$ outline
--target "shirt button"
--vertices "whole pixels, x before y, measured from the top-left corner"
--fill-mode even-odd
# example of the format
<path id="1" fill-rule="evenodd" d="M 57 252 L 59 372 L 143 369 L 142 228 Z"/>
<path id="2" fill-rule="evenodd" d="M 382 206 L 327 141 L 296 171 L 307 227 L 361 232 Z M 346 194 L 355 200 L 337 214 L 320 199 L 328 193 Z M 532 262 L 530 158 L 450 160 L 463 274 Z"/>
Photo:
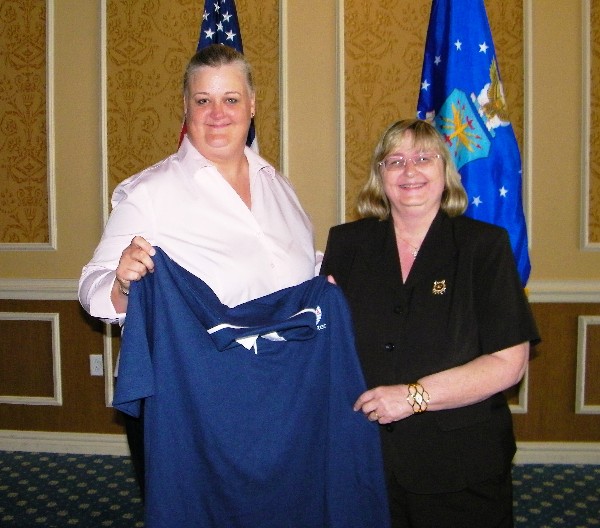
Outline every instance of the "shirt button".
<path id="1" fill-rule="evenodd" d="M 389 352 L 393 351 L 395 347 L 394 343 L 387 343 L 384 345 L 384 349 Z"/>
<path id="2" fill-rule="evenodd" d="M 396 305 L 393 310 L 393 311 L 395 314 L 399 314 L 403 313 L 403 309 L 401 305 Z"/>

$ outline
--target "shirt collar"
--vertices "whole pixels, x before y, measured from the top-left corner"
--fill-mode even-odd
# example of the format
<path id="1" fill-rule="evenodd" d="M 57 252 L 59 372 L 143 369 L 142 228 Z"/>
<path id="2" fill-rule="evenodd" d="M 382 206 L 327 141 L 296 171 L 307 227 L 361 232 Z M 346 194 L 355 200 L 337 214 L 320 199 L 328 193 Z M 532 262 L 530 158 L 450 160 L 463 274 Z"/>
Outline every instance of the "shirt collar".
<path id="1" fill-rule="evenodd" d="M 184 166 L 189 164 L 195 170 L 213 165 L 210 161 L 201 154 L 191 143 L 186 133 L 178 150 L 177 155 L 180 161 Z M 273 170 L 270 164 L 250 148 L 246 145 L 244 152 L 248 161 L 250 174 L 257 173 L 263 169 L 269 169 Z"/>

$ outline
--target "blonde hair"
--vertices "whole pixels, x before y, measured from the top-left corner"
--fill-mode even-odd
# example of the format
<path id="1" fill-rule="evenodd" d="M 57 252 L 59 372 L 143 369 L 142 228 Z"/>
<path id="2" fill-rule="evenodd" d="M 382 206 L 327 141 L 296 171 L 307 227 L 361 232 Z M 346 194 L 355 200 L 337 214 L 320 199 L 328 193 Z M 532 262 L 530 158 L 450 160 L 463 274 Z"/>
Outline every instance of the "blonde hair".
<path id="1" fill-rule="evenodd" d="M 357 209 L 360 217 L 376 217 L 383 221 L 390 216 L 390 204 L 383 188 L 380 163 L 393 151 L 406 135 L 410 134 L 416 147 L 435 151 L 440 154 L 445 170 L 445 183 L 440 208 L 451 217 L 462 215 L 468 206 L 468 199 L 467 194 L 461 182 L 461 177 L 457 170 L 443 138 L 431 123 L 417 119 L 404 119 L 396 122 L 385 130 L 374 151 L 370 168 L 370 176 L 360 192 L 357 202 Z"/>

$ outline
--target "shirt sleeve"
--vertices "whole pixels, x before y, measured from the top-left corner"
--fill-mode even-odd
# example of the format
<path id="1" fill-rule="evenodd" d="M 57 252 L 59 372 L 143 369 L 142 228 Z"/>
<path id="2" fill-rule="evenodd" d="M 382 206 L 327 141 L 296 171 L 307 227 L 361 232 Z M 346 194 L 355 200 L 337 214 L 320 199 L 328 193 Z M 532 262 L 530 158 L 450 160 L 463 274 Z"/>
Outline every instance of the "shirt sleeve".
<path id="1" fill-rule="evenodd" d="M 477 253 L 482 256 L 475 265 L 474 306 L 480 328 L 481 349 L 485 353 L 492 353 L 526 341 L 536 344 L 540 340 L 536 324 L 527 298 L 519 277 L 507 232 L 499 229 L 498 235 L 489 239 L 485 249 Z"/>
<path id="2" fill-rule="evenodd" d="M 123 324 L 125 313 L 117 313 L 112 303 L 111 296 L 111 292 L 116 276 L 114 271 L 103 267 L 95 265 L 90 262 L 88 265 L 84 266 L 79 283 L 79 300 L 82 306 L 90 315 L 100 318 L 106 322 Z"/>
<path id="3" fill-rule="evenodd" d="M 317 250 L 315 253 L 315 277 L 319 275 L 324 255 L 325 254 L 321 251 Z"/>
<path id="4" fill-rule="evenodd" d="M 135 180 L 130 179 L 125 181 L 115 189 L 113 196 L 113 210 L 106 225 L 104 232 L 91 260 L 83 269 L 79 282 L 79 300 L 84 309 L 91 315 L 107 322 L 122 324 L 125 318 L 125 313 L 116 313 L 111 298 L 111 292 L 116 276 L 115 272 L 123 251 L 130 243 L 134 236 L 140 235 L 153 244 L 153 230 L 154 222 L 148 206 L 150 199 L 142 186 L 135 186 Z"/>

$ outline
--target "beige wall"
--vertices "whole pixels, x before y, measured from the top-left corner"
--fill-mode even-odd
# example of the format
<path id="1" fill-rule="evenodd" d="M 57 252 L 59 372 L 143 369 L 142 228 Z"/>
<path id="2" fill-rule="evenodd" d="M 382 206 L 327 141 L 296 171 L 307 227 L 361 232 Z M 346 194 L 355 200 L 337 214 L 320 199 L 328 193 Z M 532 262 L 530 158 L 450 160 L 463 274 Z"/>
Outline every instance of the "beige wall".
<path id="1" fill-rule="evenodd" d="M 528 164 L 525 182 L 529 194 L 532 270 L 530 290 L 535 295 L 537 282 L 544 281 L 598 281 L 600 277 L 600 247 L 581 250 L 582 216 L 582 41 L 582 9 L 588 2 L 571 0 L 524 0 L 526 106 L 523 157 Z M 79 2 L 75 0 L 54 0 L 54 45 L 52 50 L 54 98 L 48 102 L 55 131 L 55 189 L 51 192 L 56 204 L 56 250 L 0 250 L 0 278 L 74 279 L 93 249 L 101 231 L 102 207 L 101 96 L 101 2 Z M 354 159 L 354 152 L 344 152 L 344 79 L 337 78 L 344 66 L 344 40 L 337 34 L 344 29 L 344 1 L 321 2 L 281 2 L 280 38 L 281 144 L 280 165 L 290 177 L 315 224 L 317 247 L 324 248 L 328 228 L 345 217 L 338 192 L 346 165 Z M 312 16 L 316 8 L 320 16 Z"/>
<path id="2" fill-rule="evenodd" d="M 598 416 L 574 415 L 577 357 L 580 348 L 587 353 L 588 367 L 598 368 L 598 339 L 583 346 L 578 339 L 578 316 L 587 316 L 591 329 L 599 326 L 594 317 L 600 314 L 600 247 L 582 248 L 583 125 L 582 70 L 583 11 L 589 2 L 582 0 L 523 0 L 524 98 L 523 157 L 526 163 L 525 183 L 530 221 L 532 270 L 529 289 L 545 338 L 529 381 L 529 391 L 536 391 L 528 414 L 517 416 L 519 432 L 525 440 L 580 440 L 600 442 Z M 74 347 L 64 357 L 106 352 L 98 330 L 75 309 L 51 304 L 58 300 L 76 305 L 76 281 L 82 266 L 89 258 L 101 234 L 107 182 L 103 182 L 101 53 L 103 29 L 101 1 L 49 0 L 54 38 L 49 47 L 53 96 L 47 103 L 55 134 L 53 138 L 55 167 L 50 195 L 56 206 L 56 247 L 40 249 L 0 247 L 0 312 L 38 311 L 65 312 L 60 324 L 90 335 L 90 340 L 67 339 L 62 345 Z M 279 78 L 273 80 L 277 93 L 269 101 L 279 98 L 280 139 L 271 143 L 281 150 L 273 156 L 291 179 L 315 224 L 317 248 L 324 249 L 328 228 L 345 219 L 346 167 L 357 156 L 346 148 L 345 27 L 353 27 L 352 11 L 360 6 L 387 5 L 384 0 L 371 3 L 336 0 L 279 1 Z M 96 424 L 72 425 L 54 408 L 44 415 L 55 415 L 55 421 L 38 421 L 36 412 L 27 406 L 0 404 L 0 429 L 46 429 L 106 432 L 116 431 L 110 413 Z M 82 387 L 103 405 L 106 387 L 89 378 L 86 360 L 71 365 L 62 382 L 69 387 Z M 543 422 L 544 406 L 553 400 L 560 401 L 572 427 L 581 426 L 586 435 L 574 437 Z M 414 11 L 426 21 L 428 0 L 388 0 L 395 13 Z M 12 349 L 14 369 L 27 363 L 24 351 Z M 588 391 L 584 395 L 591 406 L 600 406 L 600 395 Z M 252 8 L 253 2 L 240 0 L 237 11 Z M 553 394 L 550 380 L 559 380 L 560 395 Z M 378 38 L 377 26 L 371 28 L 372 38 Z M 36 308 L 36 301 L 50 301 Z M 69 386 L 69 378 L 79 379 Z M 424 25 L 416 29 L 425 34 Z"/>
<path id="3" fill-rule="evenodd" d="M 531 81 L 532 85 L 530 106 L 531 128 L 532 222 L 531 258 L 534 264 L 532 280 L 573 280 L 598 279 L 600 275 L 600 253 L 580 251 L 581 207 L 582 83 L 582 21 L 581 2 L 554 2 L 545 0 L 532 2 Z"/>
<path id="4" fill-rule="evenodd" d="M 54 0 L 46 3 L 51 8 L 54 3 L 54 16 L 48 16 L 53 24 L 54 42 L 49 41 L 48 88 L 55 95 L 46 101 L 49 122 L 54 128 L 56 134 L 51 143 L 55 148 L 49 155 L 49 172 L 54 159 L 54 182 L 50 181 L 50 200 L 55 202 L 56 218 L 54 230 L 56 234 L 55 248 L 30 250 L 20 248 L 6 250 L 0 245 L 0 278 L 19 278 L 68 279 L 77 277 L 86 257 L 93 249 L 101 227 L 101 217 L 98 213 L 101 180 L 100 97 L 100 37 L 99 2 L 79 2 L 75 0 Z M 52 27 L 47 36 L 52 37 Z"/>

